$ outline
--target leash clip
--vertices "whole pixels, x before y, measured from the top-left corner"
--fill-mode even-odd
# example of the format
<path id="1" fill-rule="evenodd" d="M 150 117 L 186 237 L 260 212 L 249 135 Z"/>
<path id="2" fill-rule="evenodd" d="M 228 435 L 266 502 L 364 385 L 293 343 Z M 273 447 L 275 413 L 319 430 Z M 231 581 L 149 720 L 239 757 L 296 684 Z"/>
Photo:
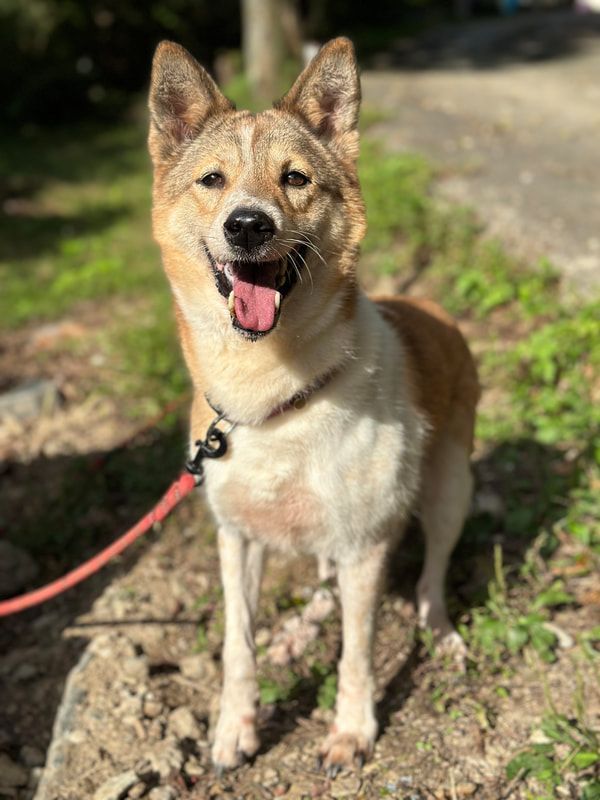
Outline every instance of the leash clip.
<path id="1" fill-rule="evenodd" d="M 196 440 L 195 444 L 197 450 L 193 458 L 187 461 L 185 467 L 187 471 L 195 476 L 197 485 L 202 484 L 204 477 L 204 472 L 203 461 L 205 458 L 216 459 L 223 457 L 226 453 L 228 448 L 227 438 L 227 434 L 216 426 L 225 418 L 225 414 L 221 413 L 212 421 L 207 430 L 205 439 Z M 234 428 L 231 426 L 228 433 Z"/>

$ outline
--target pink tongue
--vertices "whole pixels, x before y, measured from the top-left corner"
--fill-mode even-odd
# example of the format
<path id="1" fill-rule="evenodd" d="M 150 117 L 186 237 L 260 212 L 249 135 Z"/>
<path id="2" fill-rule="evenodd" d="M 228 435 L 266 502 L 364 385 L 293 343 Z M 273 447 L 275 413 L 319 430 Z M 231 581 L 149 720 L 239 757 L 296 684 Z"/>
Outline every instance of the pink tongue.
<path id="1" fill-rule="evenodd" d="M 275 279 L 279 266 L 278 262 L 269 262 L 256 265 L 236 265 L 233 269 L 234 308 L 237 319 L 244 328 L 255 331 L 268 331 L 273 327 L 275 319 Z"/>

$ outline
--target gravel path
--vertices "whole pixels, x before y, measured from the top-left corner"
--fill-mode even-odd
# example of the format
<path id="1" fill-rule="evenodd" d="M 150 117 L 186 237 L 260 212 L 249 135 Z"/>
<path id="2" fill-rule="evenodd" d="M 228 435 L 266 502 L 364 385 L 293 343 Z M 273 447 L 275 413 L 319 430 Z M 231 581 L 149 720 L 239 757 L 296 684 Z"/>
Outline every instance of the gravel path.
<path id="1" fill-rule="evenodd" d="M 382 138 L 391 149 L 422 151 L 441 167 L 442 179 L 438 187 L 446 196 L 477 208 L 489 232 L 512 245 L 517 252 L 529 258 L 549 257 L 565 275 L 569 286 L 582 293 L 600 285 L 600 164 L 598 142 L 600 118 L 600 18 L 556 13 L 474 23 L 466 27 L 448 28 L 415 42 L 399 41 L 395 50 L 377 60 L 382 69 L 364 74 L 365 104 L 382 109 L 388 118 L 375 126 L 373 133 Z"/>

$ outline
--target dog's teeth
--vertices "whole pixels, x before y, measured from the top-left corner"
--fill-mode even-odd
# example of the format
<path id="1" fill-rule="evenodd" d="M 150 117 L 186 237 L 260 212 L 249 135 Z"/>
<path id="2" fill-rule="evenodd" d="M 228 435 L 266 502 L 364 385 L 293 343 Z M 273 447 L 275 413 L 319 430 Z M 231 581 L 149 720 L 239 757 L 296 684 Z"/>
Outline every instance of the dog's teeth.
<path id="1" fill-rule="evenodd" d="M 228 308 L 229 310 L 231 315 L 235 317 L 235 310 L 234 303 L 235 299 L 234 295 L 234 291 L 232 290 L 229 295 L 228 298 Z"/>
<path id="2" fill-rule="evenodd" d="M 281 294 L 279 291 L 275 291 L 275 298 L 274 303 L 275 301 L 275 307 L 276 311 L 278 311 L 280 307 L 281 298 Z"/>
<path id="3" fill-rule="evenodd" d="M 224 268 L 224 271 L 226 276 L 231 283 L 233 279 L 233 275 L 232 271 L 231 266 L 230 264 L 226 264 Z"/>

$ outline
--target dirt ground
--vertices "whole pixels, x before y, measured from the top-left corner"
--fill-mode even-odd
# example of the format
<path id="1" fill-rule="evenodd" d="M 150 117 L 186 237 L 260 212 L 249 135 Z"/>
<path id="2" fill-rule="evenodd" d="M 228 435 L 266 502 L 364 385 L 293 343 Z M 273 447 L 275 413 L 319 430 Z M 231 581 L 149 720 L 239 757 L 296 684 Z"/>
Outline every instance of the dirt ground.
<path id="1" fill-rule="evenodd" d="M 564 642 L 556 663 L 544 667 L 544 681 L 536 659 L 515 657 L 495 671 L 462 670 L 428 650 L 416 637 L 413 595 L 420 562 L 420 539 L 415 529 L 395 558 L 381 611 L 376 652 L 380 729 L 374 757 L 362 770 L 327 779 L 316 764 L 318 746 L 332 716 L 322 678 L 333 673 L 340 648 L 339 610 L 336 606 L 321 624 L 318 638 L 285 668 L 273 663 L 268 650 L 287 622 L 301 613 L 317 584 L 315 564 L 304 559 L 289 562 L 274 556 L 267 570 L 257 634 L 262 695 L 261 750 L 254 762 L 218 779 L 209 765 L 209 738 L 218 692 L 223 621 L 214 530 L 199 495 L 192 498 L 158 530 L 89 582 L 46 606 L 0 624 L 0 766 L 0 800 L 97 800 L 201 798 L 363 798 L 526 800 L 522 786 L 506 777 L 505 764 L 534 737 L 549 696 L 569 716 L 578 680 L 594 687 L 596 678 L 574 642 L 578 633 L 598 624 L 598 607 L 586 600 L 597 588 L 593 574 L 566 575 L 566 588 L 580 604 L 554 615 Z M 576 24 L 570 33 L 554 15 L 545 34 L 529 18 L 501 25 L 518 27 L 523 49 L 515 48 L 485 25 L 473 27 L 471 35 L 444 50 L 433 41 L 400 44 L 388 65 L 395 72 L 368 72 L 364 78 L 366 102 L 388 113 L 374 131 L 392 147 L 424 151 L 441 165 L 441 190 L 478 208 L 491 230 L 530 254 L 549 254 L 580 287 L 600 282 L 600 241 L 596 230 L 600 209 L 600 172 L 596 149 L 600 107 L 600 46 Z M 121 445 L 134 471 L 148 458 L 160 458 L 160 443 L 183 449 L 185 417 L 174 435 L 147 431 L 134 438 L 135 426 L 112 404 L 84 405 L 94 366 L 60 346 L 48 352 L 45 369 L 68 377 L 73 392 L 52 418 L 0 435 L 8 466 L 2 477 L 13 505 L 52 504 L 52 483 L 68 480 L 65 462 L 79 455 L 90 470 Z M 450 577 L 451 610 L 462 620 L 483 597 L 492 572 L 492 539 L 478 548 L 458 547 Z M 478 451 L 474 464 L 479 496 L 501 513 L 502 478 L 490 469 L 489 453 Z M 27 330 L 3 338 L 0 354 L 21 377 L 30 377 L 27 356 L 35 331 Z M 465 330 L 477 353 L 503 332 L 500 319 Z M 32 498 L 18 494 L 20 469 L 38 470 L 46 494 Z M 117 512 L 124 526 L 145 509 L 128 507 L 127 497 L 118 497 Z M 564 32 L 564 44 L 548 59 L 539 48 L 559 32 Z M 42 565 L 39 580 L 60 572 L 60 558 Z M 600 720 L 600 696 L 589 693 L 589 718 Z M 103 326 L 102 312 L 95 321 L 88 310 L 72 323 Z M 519 544 L 503 542 L 515 562 L 519 564 Z M 487 388 L 482 403 L 496 403 L 498 394 Z M 502 68 L 492 71 L 494 41 Z M 413 291 L 426 294 L 427 285 L 417 284 Z M 164 486 L 173 477 L 165 467 Z"/>
<path id="2" fill-rule="evenodd" d="M 550 258 L 570 280 L 571 286 L 581 293 L 600 284 L 600 164 L 597 133 L 600 127 L 600 19 L 594 15 L 579 17 L 565 13 L 525 15 L 500 21 L 490 20 L 442 30 L 417 41 L 399 41 L 394 51 L 375 60 L 381 70 L 365 73 L 363 86 L 366 103 L 384 112 L 388 117 L 373 129 L 391 148 L 424 152 L 438 164 L 441 173 L 440 190 L 452 199 L 476 207 L 488 230 L 528 258 Z"/>

